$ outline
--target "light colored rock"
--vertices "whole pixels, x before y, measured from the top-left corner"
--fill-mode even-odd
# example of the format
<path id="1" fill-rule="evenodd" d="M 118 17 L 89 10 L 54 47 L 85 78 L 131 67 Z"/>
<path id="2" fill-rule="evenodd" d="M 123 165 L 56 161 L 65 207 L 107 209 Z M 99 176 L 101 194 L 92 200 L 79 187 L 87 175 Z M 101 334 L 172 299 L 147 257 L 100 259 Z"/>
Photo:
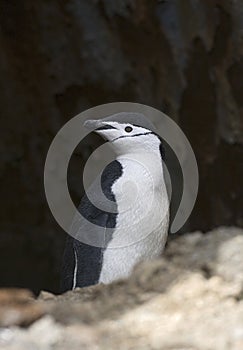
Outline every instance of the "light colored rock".
<path id="1" fill-rule="evenodd" d="M 103 324 L 104 329 L 109 329 L 115 338 L 122 332 L 122 336 L 119 340 L 124 343 L 123 349 L 130 345 L 123 339 L 135 339 L 141 343 L 145 344 L 153 349 L 173 349 L 182 348 L 182 346 L 194 349 L 218 349 L 222 350 L 231 349 L 237 349 L 235 344 L 243 341 L 243 302 L 238 303 L 231 295 L 231 287 L 219 277 L 213 277 L 207 280 L 199 274 L 193 273 L 191 276 L 173 286 L 168 293 L 157 296 L 147 303 L 133 310 L 126 312 L 119 320 L 119 322 L 110 321 Z"/>
<path id="2" fill-rule="evenodd" d="M 155 261 L 140 264 L 136 267 L 132 276 L 127 280 L 122 280 L 110 285 L 102 285 L 71 291 L 63 295 L 54 297 L 44 293 L 36 303 L 49 314 L 38 320 L 25 330 L 17 327 L 4 328 L 0 329 L 0 350 L 64 350 L 68 349 L 77 350 L 105 350 L 109 349 L 124 350 L 136 349 L 147 350 L 243 350 L 243 287 L 242 272 L 243 256 L 242 252 L 243 244 L 243 230 L 232 228 L 220 228 L 204 235 L 199 232 L 182 236 L 170 241 L 163 257 Z"/>
<path id="3" fill-rule="evenodd" d="M 55 298 L 55 295 L 49 292 L 45 291 L 41 291 L 38 297 L 39 300 L 44 300 L 42 301 L 53 299 Z"/>

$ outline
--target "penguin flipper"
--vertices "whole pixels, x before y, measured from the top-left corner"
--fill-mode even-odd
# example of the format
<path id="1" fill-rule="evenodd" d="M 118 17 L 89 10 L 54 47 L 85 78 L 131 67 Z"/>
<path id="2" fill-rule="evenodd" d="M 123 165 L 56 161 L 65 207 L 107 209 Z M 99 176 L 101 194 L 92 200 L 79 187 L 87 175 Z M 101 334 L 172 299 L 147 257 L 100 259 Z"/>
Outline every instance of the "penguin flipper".
<path id="1" fill-rule="evenodd" d="M 74 238 L 67 234 L 65 248 L 64 250 L 62 263 L 61 274 L 60 292 L 62 293 L 68 290 L 71 290 L 73 286 L 73 274 L 75 266 L 75 259 L 73 243 L 74 243 Z"/>

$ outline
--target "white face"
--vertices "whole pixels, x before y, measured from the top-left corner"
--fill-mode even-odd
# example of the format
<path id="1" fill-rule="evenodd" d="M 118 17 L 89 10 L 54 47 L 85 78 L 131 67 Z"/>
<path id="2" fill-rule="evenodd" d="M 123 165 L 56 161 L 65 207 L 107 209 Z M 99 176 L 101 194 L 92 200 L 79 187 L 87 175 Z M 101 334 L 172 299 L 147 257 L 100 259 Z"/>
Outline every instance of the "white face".
<path id="1" fill-rule="evenodd" d="M 142 127 L 133 125 L 128 123 L 121 123 L 110 121 L 102 121 L 94 131 L 100 135 L 110 143 L 117 154 L 122 154 L 145 151 L 156 151 L 159 149 L 160 141 L 156 135 L 152 131 Z"/>

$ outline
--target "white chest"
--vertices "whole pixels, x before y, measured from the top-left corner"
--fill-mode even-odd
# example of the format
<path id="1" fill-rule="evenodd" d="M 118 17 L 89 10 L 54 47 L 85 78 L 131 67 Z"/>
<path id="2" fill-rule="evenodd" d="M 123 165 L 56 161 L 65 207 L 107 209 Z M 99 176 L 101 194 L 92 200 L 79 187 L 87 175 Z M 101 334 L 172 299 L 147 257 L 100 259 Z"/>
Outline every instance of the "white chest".
<path id="1" fill-rule="evenodd" d="M 168 199 L 160 159 L 154 159 L 150 156 L 141 158 L 127 158 L 119 159 L 123 168 L 123 176 L 111 187 L 115 195 L 119 214 L 117 218 L 116 228 L 113 237 L 104 253 L 103 260 L 103 264 L 100 277 L 100 282 L 108 283 L 117 278 L 128 276 L 135 264 L 142 260 L 146 260 L 154 258 L 161 254 L 166 241 L 169 221 L 169 215 L 168 211 L 169 207 Z"/>

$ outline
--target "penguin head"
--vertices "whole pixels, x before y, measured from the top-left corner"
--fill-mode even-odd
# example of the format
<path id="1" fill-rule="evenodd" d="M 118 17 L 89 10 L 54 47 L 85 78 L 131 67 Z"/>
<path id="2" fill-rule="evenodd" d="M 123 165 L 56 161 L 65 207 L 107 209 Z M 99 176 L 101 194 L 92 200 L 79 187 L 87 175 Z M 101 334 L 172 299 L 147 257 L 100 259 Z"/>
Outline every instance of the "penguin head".
<path id="1" fill-rule="evenodd" d="M 84 126 L 102 136 L 105 140 L 109 142 L 117 155 L 137 152 L 154 151 L 158 151 L 161 143 L 159 136 L 155 132 L 155 128 L 151 122 L 142 114 L 138 113 L 128 113 L 122 112 L 102 119 L 94 120 L 87 120 L 84 124 Z"/>

